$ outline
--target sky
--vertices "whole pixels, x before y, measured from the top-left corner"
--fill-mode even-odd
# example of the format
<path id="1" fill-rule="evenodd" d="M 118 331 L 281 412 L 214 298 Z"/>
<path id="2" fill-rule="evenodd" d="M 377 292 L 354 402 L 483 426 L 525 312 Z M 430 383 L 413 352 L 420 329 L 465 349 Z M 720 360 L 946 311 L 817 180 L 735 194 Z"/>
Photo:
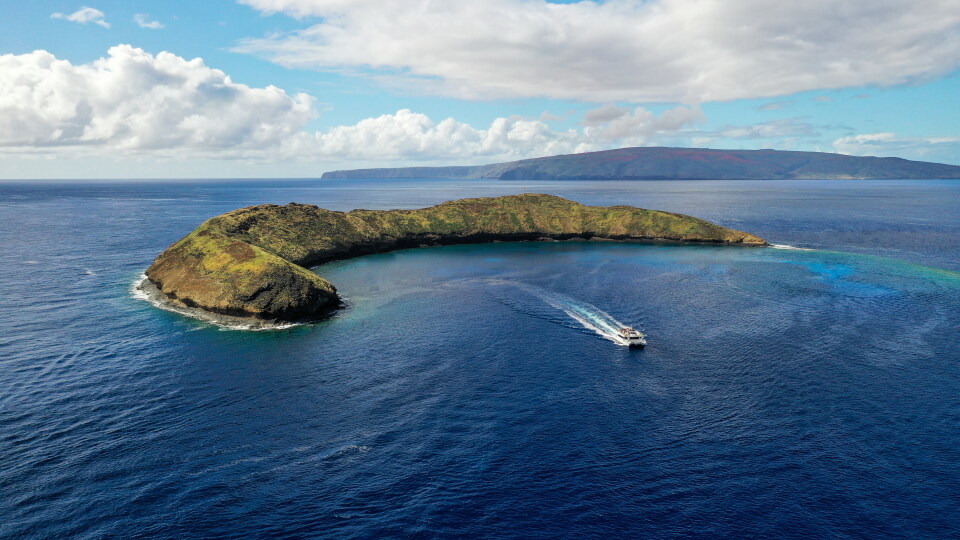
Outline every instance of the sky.
<path id="1" fill-rule="evenodd" d="M 960 0 L 809 0 L 777 3 L 766 0 L 619 0 L 572 2 L 534 0 L 199 0 L 191 2 L 116 0 L 6 2 L 0 29 L 0 179 L 49 179 L 317 177 L 326 171 L 351 168 L 492 163 L 541 156 L 635 146 L 802 150 L 883 156 L 960 164 Z"/>

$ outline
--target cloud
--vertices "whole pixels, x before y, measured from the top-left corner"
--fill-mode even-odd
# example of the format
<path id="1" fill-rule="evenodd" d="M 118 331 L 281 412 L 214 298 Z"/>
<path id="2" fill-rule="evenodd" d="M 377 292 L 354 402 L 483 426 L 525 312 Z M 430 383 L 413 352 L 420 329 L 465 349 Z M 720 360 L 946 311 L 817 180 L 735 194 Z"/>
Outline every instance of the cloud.
<path id="1" fill-rule="evenodd" d="M 788 118 L 769 121 L 751 125 L 728 125 L 712 131 L 690 131 L 682 132 L 693 146 L 718 146 L 724 148 L 738 148 L 753 149 L 761 145 L 765 148 L 773 148 L 785 150 L 792 150 L 818 143 L 821 136 L 819 129 L 837 129 L 832 126 L 816 126 L 799 118 Z"/>
<path id="2" fill-rule="evenodd" d="M 301 135 L 293 141 L 294 154 L 344 159 L 389 161 L 404 160 L 427 161 L 431 160 L 480 157 L 515 158 L 582 151 L 589 147 L 582 135 L 574 130 L 554 132 L 544 122 L 520 117 L 496 118 L 487 129 L 478 129 L 451 118 L 436 123 L 426 115 L 404 109 L 397 112 L 363 120 L 354 125 L 334 127 L 327 131 Z"/>
<path id="3" fill-rule="evenodd" d="M 734 0 L 617 0 L 555 4 L 540 0 L 508 0 L 411 2 L 399 0 L 239 0 L 266 13 L 282 12 L 300 18 L 315 17 L 319 21 L 297 32 L 242 41 L 235 50 L 260 55 L 287 67 L 362 73 L 388 83 L 461 98 L 543 97 L 601 102 L 697 102 L 779 96 L 814 89 L 901 84 L 941 77 L 960 66 L 960 11 L 955 0 L 877 0 L 870 2 Z"/>
<path id="4" fill-rule="evenodd" d="M 659 116 L 642 107 L 632 109 L 610 105 L 585 112 L 581 125 L 585 126 L 584 135 L 593 142 L 621 140 L 637 144 L 643 144 L 656 134 L 667 132 L 676 132 L 691 124 L 703 121 L 705 117 L 700 109 L 695 107 L 677 107 L 666 111 Z"/>
<path id="5" fill-rule="evenodd" d="M 398 161 L 407 160 L 447 160 L 485 157 L 502 160 L 599 150 L 617 147 L 649 144 L 659 134 L 677 132 L 689 124 L 701 120 L 702 114 L 698 109 L 678 107 L 657 115 L 642 108 L 624 110 L 621 114 L 601 119 L 594 113 L 584 130 L 553 131 L 544 121 L 516 116 L 495 119 L 488 128 L 478 129 L 451 118 L 436 123 L 426 115 L 404 109 L 396 113 L 363 120 L 352 126 L 339 126 L 326 131 L 300 137 L 295 142 L 296 154 L 345 158 Z"/>
<path id="6" fill-rule="evenodd" d="M 66 14 L 58 12 L 51 14 L 50 18 L 58 19 L 62 19 L 81 24 L 92 23 L 109 29 L 112 26 L 106 21 L 104 12 L 94 8 L 88 7 L 84 7 L 71 14 Z"/>
<path id="7" fill-rule="evenodd" d="M 255 88 L 235 83 L 223 72 L 206 66 L 201 59 L 187 60 L 167 52 L 155 56 L 127 44 L 110 48 L 108 56 L 87 64 L 74 65 L 45 51 L 19 55 L 0 55 L 0 146 L 24 148 L 75 147 L 95 147 L 131 151 L 182 149 L 193 151 L 254 148 L 278 144 L 300 131 L 313 114 L 312 99 L 305 94 L 289 95 L 277 87 Z"/>
<path id="8" fill-rule="evenodd" d="M 520 158 L 652 143 L 659 136 L 679 133 L 704 118 L 699 108 L 679 106 L 657 114 L 643 108 L 602 107 L 585 114 L 582 129 L 552 130 L 545 120 L 513 116 L 494 119 L 489 126 L 477 128 L 450 117 L 439 121 L 406 109 L 319 132 L 306 131 L 306 124 L 316 116 L 315 99 L 305 94 L 291 95 L 276 87 L 254 88 L 234 82 L 222 71 L 209 67 L 200 59 L 188 60 L 167 52 L 154 55 L 128 45 L 119 45 L 109 49 L 107 57 L 77 66 L 44 50 L 22 55 L 0 55 L 0 152 L 21 154 L 144 155 L 164 157 L 275 160 L 327 160 L 422 161 L 479 158 L 499 159 Z"/>
<path id="9" fill-rule="evenodd" d="M 613 105 L 607 105 L 602 107 L 586 112 L 581 122 L 582 125 L 590 127 L 599 125 L 613 121 L 630 114 L 629 109 Z"/>
<path id="10" fill-rule="evenodd" d="M 235 82 L 225 73 L 206 65 L 202 59 L 187 59 L 165 52 L 154 55 L 128 45 L 111 47 L 107 56 L 85 64 L 73 64 L 43 50 L 21 55 L 0 55 L 0 156 L 45 156 L 59 158 L 145 158 L 183 162 L 191 160 L 241 160 L 258 163 L 396 163 L 401 164 L 487 162 L 624 147 L 671 143 L 720 144 L 759 141 L 770 147 L 791 148 L 800 141 L 811 144 L 820 140 L 820 130 L 835 131 L 840 127 L 815 126 L 801 118 L 780 119 L 749 126 L 725 126 L 713 131 L 699 131 L 694 128 L 706 118 L 698 106 L 678 106 L 656 113 L 646 108 L 605 105 L 583 113 L 578 128 L 554 129 L 548 123 L 555 117 L 531 118 L 516 116 L 494 118 L 488 125 L 474 126 L 453 118 L 437 119 L 406 109 L 315 132 L 306 126 L 317 114 L 316 100 L 307 94 L 290 94 L 276 87 L 255 88 Z M 899 137 L 892 133 L 870 133 L 839 138 L 832 142 L 836 151 L 849 154 L 888 155 L 953 162 L 960 153 L 960 137 Z"/>
<path id="11" fill-rule="evenodd" d="M 134 20 L 139 27 L 147 29 L 152 29 L 156 30 L 165 28 L 165 25 L 155 20 L 150 20 L 149 15 L 139 13 L 134 15 Z"/>
<path id="12" fill-rule="evenodd" d="M 555 122 L 564 120 L 566 116 L 562 116 L 550 113 L 549 111 L 544 111 L 540 114 L 539 119 L 544 122 Z"/>
<path id="13" fill-rule="evenodd" d="M 898 137 L 895 133 L 887 132 L 881 132 L 848 136 L 836 139 L 833 143 L 834 149 L 840 153 L 854 155 L 897 156 L 909 157 L 915 159 L 940 161 L 955 164 L 960 153 L 960 137 Z"/>
<path id="14" fill-rule="evenodd" d="M 814 137 L 820 135 L 812 124 L 794 118 L 792 119 L 780 119 L 747 126 L 727 126 L 710 134 L 716 137 L 730 139 L 774 139 L 783 138 Z"/>
<path id="15" fill-rule="evenodd" d="M 839 138 L 834 141 L 834 146 L 840 148 L 856 148 L 862 145 L 867 144 L 888 143 L 896 140 L 895 134 L 888 132 L 879 133 L 863 134 Z"/>
<path id="16" fill-rule="evenodd" d="M 779 101 L 769 102 L 761 105 L 756 109 L 763 112 L 778 111 L 786 109 L 791 107 L 796 104 L 794 100 L 785 100 Z"/>

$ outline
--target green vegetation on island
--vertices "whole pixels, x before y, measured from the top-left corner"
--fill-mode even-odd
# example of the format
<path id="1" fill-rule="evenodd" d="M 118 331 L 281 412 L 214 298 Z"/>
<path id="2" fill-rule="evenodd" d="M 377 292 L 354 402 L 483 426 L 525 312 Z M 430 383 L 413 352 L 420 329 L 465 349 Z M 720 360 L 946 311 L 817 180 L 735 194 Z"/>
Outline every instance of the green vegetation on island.
<path id="1" fill-rule="evenodd" d="M 418 246 L 530 240 L 668 241 L 752 245 L 765 245 L 763 238 L 684 215 L 625 206 L 592 207 L 551 195 L 527 194 L 489 198 L 461 199 L 422 209 L 378 211 L 370 210 L 332 211 L 304 204 L 262 205 L 240 209 L 212 218 L 161 253 L 147 271 L 145 285 L 153 287 L 165 303 L 227 316 L 286 321 L 320 317 L 341 304 L 335 287 L 306 267 L 333 260 Z"/>

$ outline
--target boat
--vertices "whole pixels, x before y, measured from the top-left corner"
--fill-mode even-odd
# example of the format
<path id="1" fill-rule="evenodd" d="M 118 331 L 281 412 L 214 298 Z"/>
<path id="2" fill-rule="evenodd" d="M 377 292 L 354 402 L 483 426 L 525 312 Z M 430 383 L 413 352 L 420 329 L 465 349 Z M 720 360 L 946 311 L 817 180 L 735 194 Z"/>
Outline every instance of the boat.
<path id="1" fill-rule="evenodd" d="M 644 334 L 631 327 L 623 327 L 618 330 L 618 338 L 631 348 L 642 348 L 647 344 Z"/>

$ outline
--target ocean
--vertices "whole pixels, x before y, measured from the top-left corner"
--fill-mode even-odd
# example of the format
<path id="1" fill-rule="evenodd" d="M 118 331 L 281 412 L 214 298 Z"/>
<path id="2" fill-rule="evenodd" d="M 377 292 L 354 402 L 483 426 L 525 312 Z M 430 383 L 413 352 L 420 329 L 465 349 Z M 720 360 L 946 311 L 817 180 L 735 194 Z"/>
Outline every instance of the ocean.
<path id="1" fill-rule="evenodd" d="M 960 534 L 960 181 L 593 182 L 267 180 L 0 184 L 0 538 L 463 537 L 534 538 L 946 538 Z M 138 296 L 133 286 L 156 255 L 207 218 L 246 205 L 299 202 L 338 210 L 416 208 L 460 197 L 547 192 L 594 205 L 624 204 L 690 214 L 762 236 L 781 248 L 583 243 L 507 243 L 405 250 L 332 263 L 314 269 L 337 286 L 349 304 L 328 322 L 257 332 L 221 328 L 156 308 Z M 621 323 L 644 330 L 648 348 L 632 351 L 612 341 L 609 331 Z"/>

